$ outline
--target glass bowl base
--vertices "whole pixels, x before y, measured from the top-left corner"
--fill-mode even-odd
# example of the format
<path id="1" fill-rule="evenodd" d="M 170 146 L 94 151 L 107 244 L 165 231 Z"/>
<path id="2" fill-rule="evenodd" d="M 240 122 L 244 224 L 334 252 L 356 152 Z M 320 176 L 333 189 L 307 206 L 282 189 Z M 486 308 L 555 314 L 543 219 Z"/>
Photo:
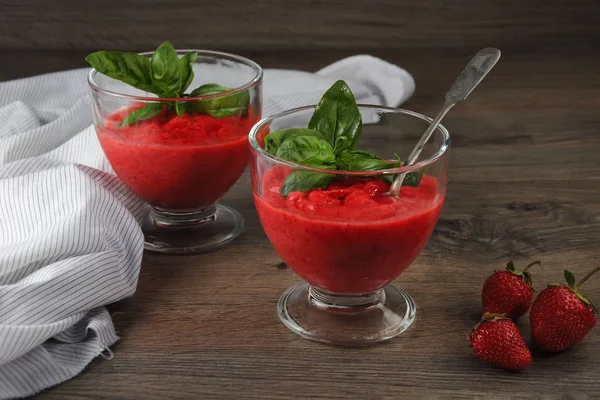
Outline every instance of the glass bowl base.
<path id="1" fill-rule="evenodd" d="M 279 299 L 277 306 L 278 316 L 287 328 L 304 338 L 335 345 L 356 347 L 369 345 L 374 343 L 388 340 L 406 331 L 414 323 L 416 312 L 416 306 L 411 296 L 403 290 L 391 284 L 375 292 L 357 296 L 345 296 L 328 293 L 302 282 L 287 289 Z"/>
<path id="2" fill-rule="evenodd" d="M 209 252 L 217 249 L 229 243 L 242 233 L 244 226 L 243 217 L 236 210 L 219 204 L 215 205 L 199 211 L 181 212 L 174 212 L 151 207 L 151 211 L 142 222 L 142 229 L 145 239 L 144 249 L 155 252 L 186 254 Z"/>

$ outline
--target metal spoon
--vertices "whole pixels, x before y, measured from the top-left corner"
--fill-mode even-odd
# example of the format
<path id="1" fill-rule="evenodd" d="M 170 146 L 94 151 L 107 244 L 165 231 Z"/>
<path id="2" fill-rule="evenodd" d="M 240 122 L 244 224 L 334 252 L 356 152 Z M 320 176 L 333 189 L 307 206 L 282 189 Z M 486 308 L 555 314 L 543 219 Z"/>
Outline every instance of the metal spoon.
<path id="1" fill-rule="evenodd" d="M 467 98 L 468 96 L 490 71 L 494 67 L 501 55 L 500 49 L 492 48 L 486 48 L 479 51 L 468 64 L 448 91 L 445 96 L 445 101 L 443 107 L 422 136 L 408 157 L 407 161 L 403 166 L 409 166 L 415 164 L 426 143 L 440 123 L 443 118 L 450 110 L 453 106 Z M 400 188 L 407 173 L 402 173 L 397 176 L 390 187 L 390 193 L 399 198 Z"/>

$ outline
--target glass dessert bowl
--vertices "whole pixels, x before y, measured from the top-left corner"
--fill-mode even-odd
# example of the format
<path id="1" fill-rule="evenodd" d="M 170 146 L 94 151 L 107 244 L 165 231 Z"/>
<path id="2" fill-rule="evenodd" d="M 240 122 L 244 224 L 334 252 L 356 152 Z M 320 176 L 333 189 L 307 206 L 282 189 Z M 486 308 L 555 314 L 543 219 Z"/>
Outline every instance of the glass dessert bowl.
<path id="1" fill-rule="evenodd" d="M 436 130 L 415 165 L 371 171 L 349 171 L 310 167 L 285 160 L 266 150 L 265 137 L 272 132 L 308 126 L 316 107 L 312 106 L 291 110 L 260 121 L 250 132 L 252 187 L 254 199 L 261 224 L 272 245 L 286 264 L 305 281 L 288 288 L 280 298 L 277 307 L 279 318 L 289 329 L 305 338 L 338 345 L 360 346 L 393 338 L 408 329 L 415 319 L 416 305 L 409 294 L 391 283 L 410 265 L 423 249 L 432 233 L 440 214 L 445 196 L 448 164 L 449 134 L 442 125 Z M 431 122 L 430 118 L 406 110 L 376 106 L 359 106 L 362 122 L 362 133 L 358 142 L 361 149 L 377 152 L 387 160 L 395 160 L 395 153 L 406 156 Z M 393 177 L 401 173 L 407 173 L 399 198 L 388 193 Z M 286 185 L 303 180 L 293 188 L 313 187 L 307 190 L 286 190 Z M 357 150 L 355 154 L 372 154 Z"/>
<path id="2" fill-rule="evenodd" d="M 243 231 L 243 218 L 238 212 L 217 202 L 241 176 L 247 165 L 249 156 L 248 133 L 253 125 L 260 119 L 261 105 L 262 68 L 252 61 L 232 54 L 210 51 L 196 50 L 197 57 L 188 59 L 192 73 L 187 84 L 193 92 L 173 98 L 159 97 L 92 69 L 88 77 L 92 98 L 94 124 L 100 144 L 115 173 L 126 186 L 150 205 L 150 210 L 142 225 L 146 249 L 165 253 L 193 253 L 213 250 L 228 243 Z M 181 63 L 192 50 L 175 51 Z M 154 63 L 154 52 L 140 54 Z M 101 59 L 101 69 L 108 64 Z"/>

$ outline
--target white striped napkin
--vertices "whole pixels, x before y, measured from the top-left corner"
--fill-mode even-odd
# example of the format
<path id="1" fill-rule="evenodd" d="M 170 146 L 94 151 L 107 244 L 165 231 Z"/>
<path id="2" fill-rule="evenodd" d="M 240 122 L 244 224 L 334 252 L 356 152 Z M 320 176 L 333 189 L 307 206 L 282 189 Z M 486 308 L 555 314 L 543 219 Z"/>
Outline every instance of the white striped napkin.
<path id="1" fill-rule="evenodd" d="M 98 144 L 92 127 L 86 76 L 88 69 L 79 69 L 0 83 L 0 398 L 17 398 L 31 395 L 75 376 L 92 360 L 118 340 L 110 317 L 103 306 L 132 295 L 136 289 L 143 248 L 143 236 L 138 224 L 144 212 L 144 204 L 127 190 L 114 175 Z M 264 116 L 302 105 L 315 104 L 326 89 L 337 79 L 346 79 L 360 103 L 399 105 L 414 92 L 414 80 L 405 70 L 374 57 L 359 55 L 339 61 L 313 74 L 308 72 L 267 69 L 264 76 Z"/>

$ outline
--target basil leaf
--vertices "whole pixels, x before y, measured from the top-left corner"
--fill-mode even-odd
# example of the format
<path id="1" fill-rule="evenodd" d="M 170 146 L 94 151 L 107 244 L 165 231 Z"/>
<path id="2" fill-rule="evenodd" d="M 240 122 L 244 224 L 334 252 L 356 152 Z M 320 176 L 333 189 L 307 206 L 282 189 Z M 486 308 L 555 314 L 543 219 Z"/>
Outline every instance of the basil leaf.
<path id="1" fill-rule="evenodd" d="M 198 97 L 203 96 L 214 95 L 232 90 L 232 89 L 227 87 L 212 83 L 208 84 L 205 84 L 193 90 L 189 95 L 189 97 Z"/>
<path id="2" fill-rule="evenodd" d="M 383 160 L 374 154 L 366 151 L 358 150 L 343 150 L 338 156 L 336 163 L 340 170 L 355 171 L 371 171 L 399 167 L 401 163 L 399 159 L 396 161 Z"/>
<path id="3" fill-rule="evenodd" d="M 373 159 L 380 160 L 380 157 L 379 157 L 373 153 L 367 151 L 359 150 L 344 150 L 337 156 L 341 160 L 349 161 L 361 159 Z"/>
<path id="4" fill-rule="evenodd" d="M 321 188 L 326 188 L 333 178 L 333 175 L 317 172 L 301 170 L 302 171 L 295 171 L 286 178 L 280 189 L 280 194 L 285 197 L 289 195 L 291 192 L 298 191 L 306 191 Z"/>
<path id="5" fill-rule="evenodd" d="M 185 91 L 189 86 L 193 80 L 194 76 L 193 65 L 196 61 L 198 56 L 197 52 L 193 51 L 185 55 L 179 59 L 180 68 L 179 91 L 179 98 Z"/>
<path id="6" fill-rule="evenodd" d="M 327 90 L 316 107 L 313 115 L 307 127 L 316 130 L 322 133 L 326 140 L 332 145 L 336 154 L 346 149 L 353 149 L 357 142 L 360 136 L 362 127 L 362 118 L 353 94 L 347 84 L 343 80 L 339 80 Z M 338 140 L 343 137 L 347 138 L 344 140 Z"/>
<path id="7" fill-rule="evenodd" d="M 424 168 L 420 170 L 406 174 L 402 183 L 402 186 L 409 186 L 418 187 L 420 183 L 425 170 Z M 391 184 L 397 175 L 393 174 L 391 175 L 385 175 L 381 178 L 388 183 Z"/>
<path id="8" fill-rule="evenodd" d="M 296 136 L 285 139 L 276 152 L 276 157 L 303 165 L 312 166 L 332 164 L 335 162 L 336 158 L 331 145 L 321 138 L 313 136 Z"/>
<path id="9" fill-rule="evenodd" d="M 409 186 L 418 187 L 420 183 L 425 170 L 424 168 L 420 170 L 415 172 L 411 172 L 406 175 L 402 184 L 404 187 L 404 185 Z"/>
<path id="10" fill-rule="evenodd" d="M 150 61 L 152 77 L 154 86 L 161 92 L 161 97 L 180 97 L 180 77 L 182 73 L 180 66 L 180 62 L 175 49 L 169 41 L 166 41 L 157 48 Z"/>
<path id="11" fill-rule="evenodd" d="M 246 89 L 245 91 L 240 92 L 225 96 L 217 97 L 210 99 L 201 100 L 190 102 L 190 107 L 191 111 L 199 113 L 206 113 L 217 118 L 231 116 L 243 116 L 247 115 L 250 98 L 249 93 Z M 233 89 L 212 83 L 203 85 L 193 90 L 188 96 L 191 97 L 196 97 L 220 94 Z"/>
<path id="12" fill-rule="evenodd" d="M 247 114 L 247 108 L 244 108 L 235 107 L 231 108 L 221 108 L 213 110 L 207 110 L 206 113 L 216 118 L 230 117 L 239 116 L 243 116 Z"/>
<path id="13" fill-rule="evenodd" d="M 317 131 L 305 128 L 289 128 L 269 133 L 264 139 L 265 146 L 265 150 L 270 154 L 275 155 L 282 142 L 289 138 L 297 135 L 300 136 L 312 136 L 317 137 L 323 139 L 323 135 Z"/>
<path id="14" fill-rule="evenodd" d="M 346 146 L 348 139 L 346 136 L 340 136 L 335 139 L 334 148 L 335 149 L 337 149 L 336 154 L 337 154 L 348 146 Z"/>
<path id="15" fill-rule="evenodd" d="M 123 82 L 138 89 L 160 95 L 154 88 L 151 73 L 150 60 L 146 57 L 133 53 L 129 53 L 106 51 L 99 51 L 88 55 L 85 59 L 91 66 L 101 73 L 112 78 Z"/>
<path id="16" fill-rule="evenodd" d="M 186 107 L 185 103 L 180 102 L 176 102 L 175 105 L 175 109 L 178 116 L 182 116 L 185 112 L 186 111 Z"/>
<path id="17" fill-rule="evenodd" d="M 120 125 L 120 127 L 124 127 L 130 124 L 144 120 L 152 117 L 158 114 L 162 111 L 163 107 L 162 103 L 148 103 L 143 107 L 132 112 L 126 117 Z"/>
<path id="18" fill-rule="evenodd" d="M 358 159 L 352 160 L 343 165 L 344 168 L 339 168 L 348 171 L 373 171 L 394 168 L 401 166 L 398 162 L 377 159 L 367 158 L 362 159 Z M 337 165 L 340 166 L 340 164 Z"/>

